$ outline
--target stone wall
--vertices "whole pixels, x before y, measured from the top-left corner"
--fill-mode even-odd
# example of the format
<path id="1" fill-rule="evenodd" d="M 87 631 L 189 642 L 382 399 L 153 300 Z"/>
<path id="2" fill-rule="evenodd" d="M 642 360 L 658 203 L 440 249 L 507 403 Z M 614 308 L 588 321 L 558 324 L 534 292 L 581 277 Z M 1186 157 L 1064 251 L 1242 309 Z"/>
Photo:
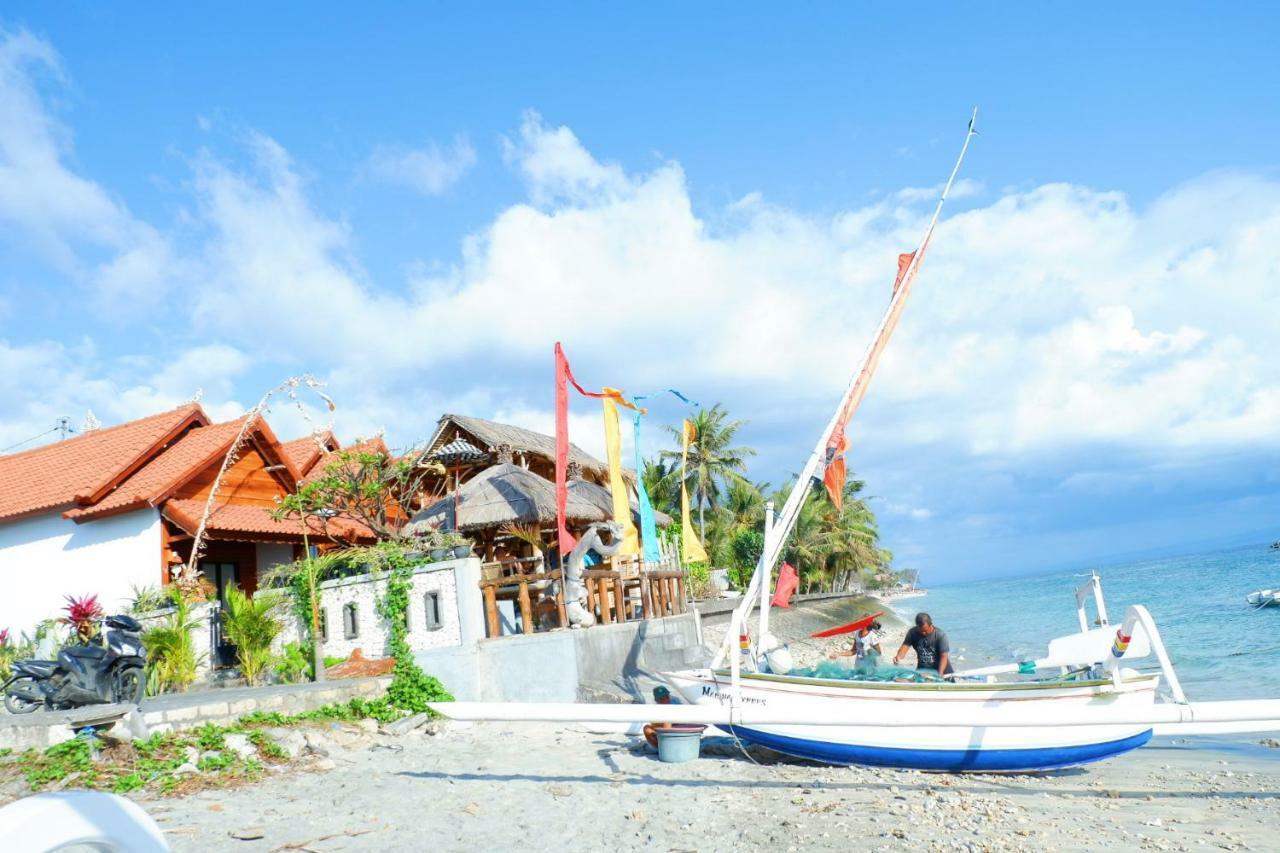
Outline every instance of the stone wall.
<path id="1" fill-rule="evenodd" d="M 386 594 L 386 574 L 370 574 L 327 581 L 321 584 L 321 607 L 327 630 L 324 645 L 324 655 L 346 657 L 356 648 L 361 648 L 367 657 L 384 657 L 388 655 L 389 634 L 387 621 L 377 612 L 377 603 Z M 462 642 L 456 571 L 467 560 L 451 560 L 414 567 L 408 611 L 410 647 L 416 651 L 454 646 Z M 354 626 L 350 625 L 349 611 L 354 608 Z M 435 597 L 430 608 L 427 600 L 429 595 Z"/>
<path id="2" fill-rule="evenodd" d="M 482 636 L 482 603 L 478 586 L 480 562 L 476 557 L 425 564 L 413 569 L 408 614 L 410 647 L 414 652 L 460 646 Z M 323 651 L 327 657 L 347 657 L 358 647 L 369 658 L 387 657 L 389 637 L 386 620 L 377 613 L 377 602 L 386 594 L 386 574 L 368 574 L 322 582 L 320 586 L 321 611 L 328 628 Z M 209 621 L 218 611 L 219 604 L 212 602 L 192 606 L 191 614 L 195 624 L 193 635 L 199 660 L 198 679 L 207 680 L 211 673 L 211 631 Z M 287 643 L 300 643 L 307 634 L 305 624 L 296 617 L 286 596 L 279 615 L 285 622 L 284 629 L 272 644 L 273 653 L 281 655 Z M 135 615 L 145 630 L 162 623 L 174 609 L 166 608 L 154 612 Z M 348 637 L 344 622 L 344 607 L 355 606 L 356 636 Z M 427 595 L 433 595 L 432 614 L 428 612 Z"/>

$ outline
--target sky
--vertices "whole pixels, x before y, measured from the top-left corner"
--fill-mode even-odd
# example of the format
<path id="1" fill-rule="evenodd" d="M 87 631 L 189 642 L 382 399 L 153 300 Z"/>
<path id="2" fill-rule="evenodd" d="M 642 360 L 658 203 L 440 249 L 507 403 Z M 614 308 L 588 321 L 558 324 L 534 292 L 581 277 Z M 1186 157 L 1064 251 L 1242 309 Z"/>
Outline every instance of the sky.
<path id="1" fill-rule="evenodd" d="M 849 467 L 865 480 L 897 567 L 921 569 L 926 583 L 1034 572 L 1280 538 L 1280 57 L 1280 12 L 1271 4 L 916 4 L 912 10 L 812 3 L 800 14 L 762 4 L 652 4 L 585 11 L 562 4 L 219 4 L 215 11 L 168 5 L 12 2 L 0 11 L 0 449 L 48 431 L 60 415 L 112 424 L 178 405 L 197 394 L 213 417 L 236 417 L 285 378 L 313 373 L 338 406 L 331 415 L 309 389 L 273 397 L 269 419 L 283 438 L 332 425 L 344 440 L 383 431 L 393 447 L 425 440 L 444 411 L 478 415 L 551 431 L 553 344 L 561 340 L 582 384 L 640 393 L 671 386 L 746 421 L 740 440 L 758 449 L 751 477 L 777 484 L 801 466 L 888 301 L 898 254 L 916 246 L 977 105 L 977 136 L 896 336 L 850 431 Z M 598 404 L 573 401 L 572 440 L 599 454 L 603 445 Z M 670 396 L 652 404 L 651 447 L 686 411 Z"/>

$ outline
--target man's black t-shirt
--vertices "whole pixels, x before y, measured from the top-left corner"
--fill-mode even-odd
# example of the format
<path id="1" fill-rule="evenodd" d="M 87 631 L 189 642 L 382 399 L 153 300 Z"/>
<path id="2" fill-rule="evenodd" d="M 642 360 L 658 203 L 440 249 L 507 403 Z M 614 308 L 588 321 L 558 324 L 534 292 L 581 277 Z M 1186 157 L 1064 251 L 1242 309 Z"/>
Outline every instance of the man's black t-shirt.
<path id="1" fill-rule="evenodd" d="M 945 632 L 935 627 L 929 635 L 925 635 L 918 627 L 912 627 L 908 632 L 903 644 L 914 649 L 917 656 L 917 667 L 923 669 L 932 669 L 937 670 L 941 654 L 949 654 L 949 643 Z M 954 671 L 949 660 L 946 674 Z"/>

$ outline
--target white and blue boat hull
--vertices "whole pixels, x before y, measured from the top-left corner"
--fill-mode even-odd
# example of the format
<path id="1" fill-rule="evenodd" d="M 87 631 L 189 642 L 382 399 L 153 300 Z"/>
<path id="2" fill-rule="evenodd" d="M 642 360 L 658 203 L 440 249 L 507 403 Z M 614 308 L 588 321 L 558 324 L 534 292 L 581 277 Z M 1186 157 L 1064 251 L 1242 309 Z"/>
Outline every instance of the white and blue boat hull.
<path id="1" fill-rule="evenodd" d="M 838 720 L 839 724 L 725 726 L 725 730 L 748 742 L 801 758 L 836 765 L 864 765 L 952 772 L 1020 772 L 1059 769 L 1104 760 L 1142 746 L 1153 736 L 1150 724 L 1109 725 L 1038 726 L 1035 719 L 1047 711 L 1058 717 L 1079 711 L 1082 722 L 1098 708 L 1141 711 L 1154 705 L 1157 676 L 1132 675 L 1117 688 L 1111 681 L 1053 682 L 1025 682 L 998 684 L 931 684 L 862 682 L 743 673 L 741 684 L 742 705 L 804 719 Z M 948 714 L 999 711 L 1003 719 L 1020 718 L 1024 724 L 986 727 L 954 726 L 883 726 L 869 721 L 891 718 L 905 701 L 914 709 L 927 708 L 945 719 Z M 729 675 L 703 670 L 667 674 L 686 703 L 728 705 Z"/>

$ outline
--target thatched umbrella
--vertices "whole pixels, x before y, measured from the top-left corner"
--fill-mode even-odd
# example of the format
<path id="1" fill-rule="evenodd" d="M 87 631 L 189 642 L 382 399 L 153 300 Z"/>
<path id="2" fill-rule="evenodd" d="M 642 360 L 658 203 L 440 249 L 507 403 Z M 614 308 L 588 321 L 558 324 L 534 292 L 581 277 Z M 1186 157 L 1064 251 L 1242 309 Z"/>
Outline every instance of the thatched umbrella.
<path id="1" fill-rule="evenodd" d="M 553 483 L 528 470 L 512 464 L 509 448 L 498 448 L 499 462 L 478 474 L 456 491 L 456 524 L 455 519 L 455 496 L 446 497 L 416 514 L 411 520 L 409 530 L 435 526 L 464 532 L 499 529 L 510 524 L 523 525 L 534 524 L 555 526 L 556 520 L 555 488 Z M 590 522 L 606 520 L 612 514 L 593 503 L 571 494 L 566 504 L 566 519 L 572 522 Z"/>
<path id="2" fill-rule="evenodd" d="M 605 487 L 584 479 L 581 477 L 582 468 L 573 462 L 569 462 L 568 469 L 567 489 L 570 499 L 576 498 L 601 510 L 607 517 L 612 518 L 613 512 L 613 504 L 611 490 Z M 673 519 L 665 513 L 655 509 L 654 513 L 656 524 L 665 527 L 672 523 Z M 629 497 L 629 505 L 633 522 L 638 526 L 640 522 L 638 503 Z"/>

